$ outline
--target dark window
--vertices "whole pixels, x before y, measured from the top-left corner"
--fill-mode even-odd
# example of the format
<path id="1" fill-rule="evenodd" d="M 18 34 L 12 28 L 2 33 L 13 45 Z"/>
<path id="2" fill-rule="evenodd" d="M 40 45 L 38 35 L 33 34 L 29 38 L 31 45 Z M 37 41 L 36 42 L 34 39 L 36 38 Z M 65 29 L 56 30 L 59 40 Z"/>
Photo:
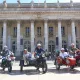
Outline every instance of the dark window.
<path id="1" fill-rule="evenodd" d="M 62 36 L 65 36 L 65 27 L 61 27 L 61 32 Z"/>
<path id="2" fill-rule="evenodd" d="M 3 26 L 1 29 L 1 37 L 3 37 Z"/>
<path id="3" fill-rule="evenodd" d="M 53 35 L 53 27 L 49 27 L 49 37 L 52 37 Z"/>
<path id="4" fill-rule="evenodd" d="M 17 37 L 17 27 L 14 27 L 14 37 Z"/>
<path id="5" fill-rule="evenodd" d="M 76 41 L 76 48 L 79 48 L 79 43 L 80 42 Z"/>
<path id="6" fill-rule="evenodd" d="M 63 40 L 62 42 L 62 46 L 63 48 L 67 48 L 67 42 Z"/>
<path id="7" fill-rule="evenodd" d="M 26 36 L 29 37 L 30 35 L 30 28 L 28 27 L 26 27 Z"/>
<path id="8" fill-rule="evenodd" d="M 41 35 L 41 27 L 37 27 L 37 36 L 40 37 Z"/>
<path id="9" fill-rule="evenodd" d="M 77 27 L 75 27 L 75 34 L 77 37 Z"/>

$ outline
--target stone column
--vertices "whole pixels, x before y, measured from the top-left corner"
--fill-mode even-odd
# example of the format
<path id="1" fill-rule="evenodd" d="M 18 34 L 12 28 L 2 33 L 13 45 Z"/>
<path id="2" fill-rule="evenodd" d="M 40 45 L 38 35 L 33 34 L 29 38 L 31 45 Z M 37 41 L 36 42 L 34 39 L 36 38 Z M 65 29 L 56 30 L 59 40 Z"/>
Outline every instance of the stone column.
<path id="1" fill-rule="evenodd" d="M 47 49 L 48 51 L 48 27 L 47 20 L 45 20 L 44 23 L 44 40 L 45 38 L 44 49 L 46 50 Z"/>
<path id="2" fill-rule="evenodd" d="M 7 39 L 6 41 L 7 37 L 7 24 L 5 20 L 3 23 L 3 48 L 6 44 L 7 45 L 6 43 Z"/>
<path id="3" fill-rule="evenodd" d="M 58 45 L 59 51 L 62 47 L 62 39 L 61 28 L 61 21 L 58 21 Z"/>
<path id="4" fill-rule="evenodd" d="M 20 21 L 17 21 L 17 51 L 16 56 L 20 56 Z"/>
<path id="5" fill-rule="evenodd" d="M 75 22 L 73 21 L 72 20 L 71 24 L 72 36 L 72 43 L 74 43 L 75 45 L 76 48 L 76 40 L 75 28 Z"/>
<path id="6" fill-rule="evenodd" d="M 31 24 L 31 52 L 34 52 L 34 46 L 35 48 L 34 43 L 34 21 L 32 19 Z"/>

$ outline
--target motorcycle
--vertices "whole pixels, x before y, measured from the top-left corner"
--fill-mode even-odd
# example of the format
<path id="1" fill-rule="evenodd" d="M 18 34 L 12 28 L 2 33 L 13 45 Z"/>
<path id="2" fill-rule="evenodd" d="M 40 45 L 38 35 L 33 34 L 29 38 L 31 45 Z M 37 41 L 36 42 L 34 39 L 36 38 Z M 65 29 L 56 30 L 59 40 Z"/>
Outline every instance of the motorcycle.
<path id="1" fill-rule="evenodd" d="M 25 66 L 29 67 L 27 66 L 33 66 L 37 68 L 37 67 L 42 68 L 43 73 L 46 73 L 47 71 L 47 66 L 45 56 L 45 54 L 41 54 L 40 56 L 36 55 L 35 58 L 36 59 L 30 60 L 29 60 L 27 65 L 25 65 L 25 62 L 23 58 L 20 60 L 20 65 L 19 63 L 20 69 L 21 73 L 23 71 L 23 67 L 27 67 Z M 37 60 L 41 60 L 40 61 L 39 65 L 37 65 Z"/>
<path id="2" fill-rule="evenodd" d="M 11 53 L 11 54 L 5 57 L 1 56 L 2 57 L 1 60 L 1 67 L 3 70 L 4 72 L 6 67 L 7 69 L 8 67 L 8 72 L 11 72 L 12 70 L 12 61 L 16 60 L 15 59 L 14 55 Z"/>
<path id="3" fill-rule="evenodd" d="M 56 59 L 56 69 L 59 70 L 60 68 L 60 66 L 65 65 L 70 67 L 70 69 L 74 69 L 74 68 L 76 64 L 76 59 L 72 57 L 67 57 L 66 60 L 64 60 L 60 57 L 58 56 Z"/>

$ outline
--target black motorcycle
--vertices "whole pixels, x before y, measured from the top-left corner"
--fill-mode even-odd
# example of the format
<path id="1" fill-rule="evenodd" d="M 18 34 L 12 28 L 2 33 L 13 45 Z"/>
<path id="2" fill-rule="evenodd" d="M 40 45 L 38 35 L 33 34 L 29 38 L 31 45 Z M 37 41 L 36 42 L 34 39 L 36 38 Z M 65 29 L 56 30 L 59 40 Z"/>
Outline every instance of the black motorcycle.
<path id="1" fill-rule="evenodd" d="M 16 60 L 15 59 L 14 55 L 9 55 L 5 57 L 2 56 L 1 68 L 2 68 L 4 72 L 6 67 L 7 69 L 8 67 L 8 72 L 11 72 L 12 70 L 12 60 Z"/>
<path id="2" fill-rule="evenodd" d="M 35 59 L 33 60 L 28 61 L 28 64 L 26 65 L 25 66 L 24 61 L 23 57 L 20 61 L 20 71 L 22 72 L 23 71 L 23 67 L 29 66 L 33 66 L 37 68 L 37 67 L 42 68 L 42 72 L 45 73 L 47 72 L 47 65 L 45 57 L 45 54 L 41 54 L 40 56 L 35 56 Z M 37 60 L 39 60 L 39 65 L 37 65 Z"/>

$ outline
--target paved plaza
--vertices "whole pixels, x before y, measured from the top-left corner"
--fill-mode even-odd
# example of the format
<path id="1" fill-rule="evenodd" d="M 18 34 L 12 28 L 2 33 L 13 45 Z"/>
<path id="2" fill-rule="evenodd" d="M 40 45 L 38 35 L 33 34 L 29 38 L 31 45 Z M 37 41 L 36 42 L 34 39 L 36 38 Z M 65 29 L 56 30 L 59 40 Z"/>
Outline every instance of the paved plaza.
<path id="1" fill-rule="evenodd" d="M 48 66 L 48 70 L 46 74 L 38 73 L 34 67 L 25 67 L 23 72 L 22 73 L 19 71 L 20 69 L 19 65 L 18 67 L 19 63 L 20 62 L 15 62 L 13 65 L 13 71 L 10 73 L 8 73 L 7 68 L 4 73 L 1 69 L 0 67 L 0 80 L 44 80 L 42 79 L 46 80 L 50 80 L 48 79 L 53 80 L 79 80 L 80 78 L 80 68 L 78 67 L 73 70 L 74 71 L 69 71 L 69 69 L 65 66 L 61 66 L 61 70 L 57 71 L 54 64 L 53 65 L 53 61 L 47 61 Z"/>

